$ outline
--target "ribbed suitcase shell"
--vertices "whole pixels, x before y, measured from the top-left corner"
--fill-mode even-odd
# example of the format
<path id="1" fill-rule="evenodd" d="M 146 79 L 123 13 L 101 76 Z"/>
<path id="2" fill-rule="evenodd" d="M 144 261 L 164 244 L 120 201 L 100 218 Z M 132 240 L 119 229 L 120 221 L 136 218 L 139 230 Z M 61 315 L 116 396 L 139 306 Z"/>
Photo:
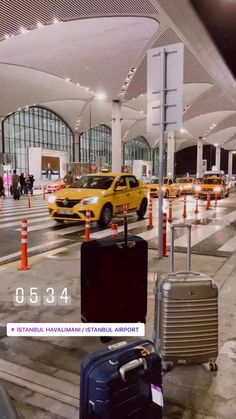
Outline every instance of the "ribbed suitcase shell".
<path id="1" fill-rule="evenodd" d="M 191 271 L 191 224 L 176 224 L 171 227 L 172 231 L 171 242 L 170 273 L 156 285 L 156 289 L 157 295 L 155 309 L 156 348 L 162 356 L 163 362 L 167 361 L 173 364 L 204 363 L 208 362 L 213 365 L 213 369 L 217 368 L 215 365 L 215 361 L 218 355 L 218 290 L 217 286 L 209 276 L 199 273 Z M 189 233 L 188 237 L 187 256 L 187 272 L 174 272 L 174 230 L 177 228 L 187 228 Z"/>
<path id="2" fill-rule="evenodd" d="M 172 276 L 168 276 L 158 285 L 158 303 L 157 330 L 157 346 L 161 354 L 164 361 L 170 361 L 174 364 L 183 363 L 198 363 L 215 362 L 218 354 L 218 289 L 214 285 L 210 277 L 200 274 L 197 276 L 192 274 L 178 275 Z"/>
<path id="3" fill-rule="evenodd" d="M 116 349 L 108 350 L 108 349 L 90 354 L 82 360 L 81 367 L 80 404 L 80 419 L 162 419 L 162 407 L 152 401 L 151 388 L 151 384 L 158 386 L 162 392 L 162 369 L 161 358 L 157 353 L 153 352 L 143 358 L 147 361 L 147 369 L 142 366 L 137 368 L 133 368 L 125 376 L 123 380 L 120 373 L 120 368 L 130 362 L 140 359 L 140 353 L 136 353 L 135 348 L 140 345 L 154 349 L 152 342 L 145 340 L 139 340 L 120 347 Z"/>

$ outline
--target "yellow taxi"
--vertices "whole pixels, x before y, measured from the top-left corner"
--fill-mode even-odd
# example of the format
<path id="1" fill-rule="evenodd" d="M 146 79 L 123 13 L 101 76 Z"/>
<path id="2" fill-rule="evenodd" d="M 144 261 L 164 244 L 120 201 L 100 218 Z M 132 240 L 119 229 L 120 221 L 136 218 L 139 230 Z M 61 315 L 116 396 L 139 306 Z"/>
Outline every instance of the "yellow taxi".
<path id="1" fill-rule="evenodd" d="M 137 179 L 134 175 L 121 173 L 117 174 L 113 173 L 98 173 L 86 175 L 75 180 L 72 185 L 48 197 L 49 213 L 52 218 L 59 222 L 66 220 L 80 221 L 85 220 L 86 210 L 91 210 L 91 221 L 98 221 L 101 226 L 108 226 L 115 215 L 123 212 L 123 206 L 127 205 L 128 212 L 136 212 L 139 217 L 144 217 L 147 207 L 147 191 L 143 186 L 142 181 Z"/>
<path id="2" fill-rule="evenodd" d="M 183 177 L 185 178 L 178 178 L 176 183 L 178 184 L 182 194 L 187 193 L 193 193 L 194 191 L 194 185 L 195 179 L 193 178 Z"/>
<path id="3" fill-rule="evenodd" d="M 226 181 L 223 177 L 212 176 L 212 177 L 203 178 L 202 182 L 201 183 L 196 185 L 194 189 L 196 194 L 198 194 L 200 198 L 207 197 L 207 194 L 210 193 L 210 196 L 214 196 L 214 198 L 216 194 L 218 198 L 222 198 L 230 196 L 229 195 L 229 186 Z"/>
<path id="4" fill-rule="evenodd" d="M 173 179 L 169 178 L 164 178 L 163 191 L 163 195 L 165 198 L 174 197 L 179 197 L 181 193 L 181 190 L 179 185 L 175 183 Z M 150 192 L 151 197 L 158 197 L 159 189 L 159 179 L 157 178 L 151 178 L 153 179 L 147 181 L 145 184 L 146 187 Z"/>

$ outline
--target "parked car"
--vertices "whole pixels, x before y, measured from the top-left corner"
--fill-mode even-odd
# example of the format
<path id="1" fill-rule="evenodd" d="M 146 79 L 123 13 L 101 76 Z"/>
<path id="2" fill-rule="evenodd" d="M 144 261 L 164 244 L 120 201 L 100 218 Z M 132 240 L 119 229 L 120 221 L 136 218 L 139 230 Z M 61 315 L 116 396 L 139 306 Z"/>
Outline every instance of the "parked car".
<path id="1" fill-rule="evenodd" d="M 181 194 L 181 190 L 179 185 L 175 183 L 173 179 L 169 178 L 164 178 L 163 191 L 163 195 L 165 198 L 174 197 L 179 197 Z M 159 191 L 159 179 L 157 178 L 153 178 L 151 179 L 146 181 L 145 185 L 150 192 L 151 197 L 158 197 Z"/>
<path id="2" fill-rule="evenodd" d="M 193 178 L 185 177 L 183 178 L 179 178 L 176 180 L 176 184 L 178 184 L 181 191 L 181 193 L 188 193 L 192 194 L 194 191 L 194 185 L 195 179 Z"/>
<path id="3" fill-rule="evenodd" d="M 48 197 L 49 207 L 49 213 L 52 218 L 59 222 L 63 222 L 64 220 L 85 221 L 86 210 L 91 210 L 91 221 L 98 221 L 101 226 L 108 226 L 115 215 L 123 212 L 123 206 L 127 205 L 128 212 L 136 212 L 139 217 L 144 217 L 147 207 L 147 191 L 144 187 L 142 181 L 137 179 L 134 175 L 128 174 L 102 173 L 92 174 L 84 176 L 74 181 L 72 185 Z"/>
<path id="4" fill-rule="evenodd" d="M 62 180 L 58 179 L 56 180 L 51 182 L 46 185 L 45 192 L 48 193 L 54 193 L 64 188 L 65 188 L 65 182 Z"/>
<path id="5" fill-rule="evenodd" d="M 221 198 L 228 197 L 230 188 L 228 183 L 227 183 L 223 177 L 211 176 L 213 177 L 203 178 L 203 179 L 201 183 L 195 186 L 195 191 L 199 196 L 200 198 L 207 197 L 207 194 L 210 194 L 211 197 L 215 197 L 217 195 L 218 198 Z"/>

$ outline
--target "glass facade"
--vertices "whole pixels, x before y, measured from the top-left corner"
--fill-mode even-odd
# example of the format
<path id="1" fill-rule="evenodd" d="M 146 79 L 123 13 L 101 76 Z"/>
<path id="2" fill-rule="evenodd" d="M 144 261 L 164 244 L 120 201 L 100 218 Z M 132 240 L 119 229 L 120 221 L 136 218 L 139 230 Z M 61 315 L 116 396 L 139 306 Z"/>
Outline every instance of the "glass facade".
<path id="1" fill-rule="evenodd" d="M 144 137 L 141 136 L 136 138 L 132 139 L 126 143 L 125 142 L 124 149 L 124 160 L 125 164 L 132 164 L 133 160 L 138 160 L 151 161 L 151 149 L 149 145 Z"/>
<path id="2" fill-rule="evenodd" d="M 68 151 L 70 154 L 70 161 L 73 161 L 73 154 L 74 138 L 72 132 L 62 119 L 52 112 L 42 107 L 29 107 L 15 113 L 7 117 L 3 122 L 3 130 L 4 152 L 10 154 L 12 167 L 16 169 L 19 172 L 28 172 L 28 147 L 41 147 L 45 149 Z"/>
<path id="3" fill-rule="evenodd" d="M 83 132 L 80 136 L 80 162 L 85 163 L 96 163 L 96 157 L 104 157 L 106 161 L 105 162 L 106 164 L 111 165 L 111 160 L 112 138 L 111 129 L 104 125 L 99 125 Z"/>

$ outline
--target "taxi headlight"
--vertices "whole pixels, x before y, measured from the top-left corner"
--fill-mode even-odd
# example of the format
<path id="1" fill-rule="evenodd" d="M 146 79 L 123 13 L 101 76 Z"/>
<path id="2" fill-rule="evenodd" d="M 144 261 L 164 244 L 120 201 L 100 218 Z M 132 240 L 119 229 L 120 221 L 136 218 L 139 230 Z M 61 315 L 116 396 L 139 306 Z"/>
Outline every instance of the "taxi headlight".
<path id="1" fill-rule="evenodd" d="M 80 202 L 81 205 L 85 205 L 96 204 L 98 202 L 99 198 L 100 197 L 96 196 L 94 197 L 90 197 L 82 199 Z"/>
<path id="2" fill-rule="evenodd" d="M 196 186 L 195 189 L 196 192 L 200 192 L 202 188 L 200 187 L 202 186 Z"/>
<path id="3" fill-rule="evenodd" d="M 165 187 L 163 185 L 162 187 L 162 191 L 164 192 L 165 191 Z"/>
<path id="4" fill-rule="evenodd" d="M 214 190 L 214 192 L 221 192 L 221 188 L 220 187 L 216 187 L 212 190 Z"/>
<path id="5" fill-rule="evenodd" d="M 50 203 L 54 203 L 56 200 L 56 196 L 54 195 L 50 195 L 48 198 L 48 202 Z"/>

